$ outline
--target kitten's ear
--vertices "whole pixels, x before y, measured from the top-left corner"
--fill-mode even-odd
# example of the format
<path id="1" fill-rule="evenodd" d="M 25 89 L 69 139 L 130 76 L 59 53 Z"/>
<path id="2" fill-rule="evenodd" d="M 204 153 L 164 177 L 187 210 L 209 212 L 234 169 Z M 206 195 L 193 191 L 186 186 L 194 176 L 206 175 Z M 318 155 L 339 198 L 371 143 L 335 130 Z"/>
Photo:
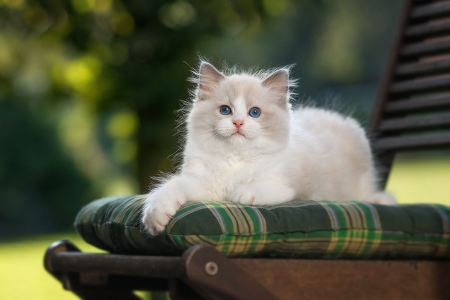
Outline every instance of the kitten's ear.
<path id="1" fill-rule="evenodd" d="M 262 84 L 263 86 L 268 88 L 277 94 L 283 102 L 287 101 L 288 97 L 287 98 L 289 83 L 289 71 L 286 69 L 280 69 L 271 74 L 265 79 L 263 80 Z"/>
<path id="2" fill-rule="evenodd" d="M 202 62 L 200 66 L 199 73 L 198 96 L 200 100 L 206 99 L 208 94 L 213 91 L 221 80 L 225 79 L 225 76 L 214 67 L 210 63 Z"/>

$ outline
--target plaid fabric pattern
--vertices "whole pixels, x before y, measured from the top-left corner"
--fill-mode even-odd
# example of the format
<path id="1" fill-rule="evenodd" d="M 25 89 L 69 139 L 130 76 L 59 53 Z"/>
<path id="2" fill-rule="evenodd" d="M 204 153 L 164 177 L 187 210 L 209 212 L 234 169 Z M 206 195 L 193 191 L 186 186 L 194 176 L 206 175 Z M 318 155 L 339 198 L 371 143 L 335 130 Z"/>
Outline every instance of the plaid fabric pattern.
<path id="1" fill-rule="evenodd" d="M 86 241 L 100 248 L 116 253 L 159 255 L 178 255 L 191 246 L 197 244 L 211 244 L 228 257 L 273 257 L 334 258 L 413 258 L 450 259 L 450 208 L 442 205 L 410 205 L 386 206 L 354 201 L 344 202 L 320 201 L 299 201 L 270 206 L 250 206 L 227 202 L 189 202 L 182 206 L 167 226 L 165 231 L 156 237 L 148 235 L 140 221 L 145 196 L 132 196 L 128 197 L 113 197 L 97 200 L 85 206 L 79 213 L 74 226 Z"/>

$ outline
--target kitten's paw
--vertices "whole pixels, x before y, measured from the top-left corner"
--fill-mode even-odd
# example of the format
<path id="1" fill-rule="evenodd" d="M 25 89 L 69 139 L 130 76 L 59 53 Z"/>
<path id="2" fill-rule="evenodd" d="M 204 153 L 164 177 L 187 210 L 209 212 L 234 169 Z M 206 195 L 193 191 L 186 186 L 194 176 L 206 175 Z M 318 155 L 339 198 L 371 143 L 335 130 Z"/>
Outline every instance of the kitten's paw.
<path id="1" fill-rule="evenodd" d="M 244 186 L 240 185 L 241 186 L 238 186 L 228 195 L 227 200 L 232 202 L 250 205 L 258 204 L 260 197 L 259 193 L 255 190 L 249 187 Z"/>
<path id="2" fill-rule="evenodd" d="M 151 192 L 145 202 L 145 204 L 142 221 L 146 228 L 148 232 L 152 235 L 156 235 L 164 230 L 166 226 L 170 220 L 179 208 L 185 201 L 181 195 L 176 195 L 172 193 L 168 193 L 161 190 L 157 190 Z"/>

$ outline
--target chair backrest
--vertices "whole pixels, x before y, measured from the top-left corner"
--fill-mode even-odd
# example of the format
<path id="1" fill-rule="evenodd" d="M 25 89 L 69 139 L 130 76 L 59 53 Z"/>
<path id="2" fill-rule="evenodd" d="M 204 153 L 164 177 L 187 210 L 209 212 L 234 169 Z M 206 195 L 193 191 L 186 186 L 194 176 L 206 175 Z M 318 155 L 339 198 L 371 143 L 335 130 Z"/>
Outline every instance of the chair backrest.
<path id="1" fill-rule="evenodd" d="M 450 148 L 450 0 L 405 0 L 385 71 L 382 78 L 371 120 L 369 131 L 375 153 L 382 170 L 381 180 L 384 187 L 395 155 L 399 151 L 409 150 Z"/>

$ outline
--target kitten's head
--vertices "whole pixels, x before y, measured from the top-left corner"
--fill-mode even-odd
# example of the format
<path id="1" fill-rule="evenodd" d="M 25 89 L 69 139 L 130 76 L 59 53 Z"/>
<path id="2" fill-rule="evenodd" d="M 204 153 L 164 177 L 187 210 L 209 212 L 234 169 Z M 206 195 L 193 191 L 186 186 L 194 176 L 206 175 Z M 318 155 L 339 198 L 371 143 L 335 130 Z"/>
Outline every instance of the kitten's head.
<path id="1" fill-rule="evenodd" d="M 259 73 L 252 75 L 245 73 L 225 75 L 208 63 L 202 61 L 197 75 L 194 79 L 197 85 L 194 96 L 194 102 L 188 117 L 188 141 L 192 140 L 198 144 L 207 147 L 212 143 L 226 151 L 233 150 L 240 150 L 251 148 L 253 152 L 265 152 L 278 151 L 286 145 L 289 134 L 290 111 L 291 106 L 289 102 L 289 69 L 280 69 L 270 73 Z"/>

